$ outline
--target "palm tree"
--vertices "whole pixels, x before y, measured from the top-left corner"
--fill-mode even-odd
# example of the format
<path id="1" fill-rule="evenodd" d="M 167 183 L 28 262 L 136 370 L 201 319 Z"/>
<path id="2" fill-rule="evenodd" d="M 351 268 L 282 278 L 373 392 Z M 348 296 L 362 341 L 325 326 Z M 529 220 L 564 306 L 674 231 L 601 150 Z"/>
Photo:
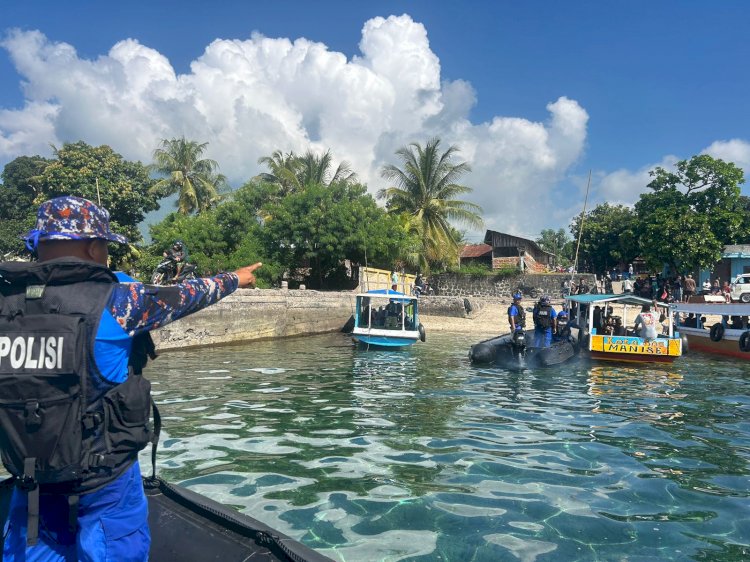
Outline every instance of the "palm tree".
<path id="1" fill-rule="evenodd" d="M 399 149 L 396 153 L 402 164 L 402 168 L 392 165 L 385 165 L 381 171 L 381 176 L 396 185 L 379 191 L 378 198 L 385 199 L 390 212 L 405 213 L 411 217 L 409 227 L 421 237 L 423 248 L 423 257 L 428 262 L 444 262 L 457 254 L 459 241 L 455 230 L 449 222 L 454 221 L 478 229 L 483 227 L 481 207 L 456 197 L 471 192 L 471 188 L 456 183 L 462 175 L 470 171 L 470 166 L 465 162 L 456 163 L 452 160 L 460 148 L 452 146 L 440 153 L 440 138 L 433 138 L 424 147 L 416 142 Z"/>
<path id="2" fill-rule="evenodd" d="M 298 178 L 302 185 L 323 185 L 327 187 L 339 182 L 350 183 L 354 183 L 357 179 L 356 174 L 352 171 L 348 162 L 342 161 L 332 174 L 331 171 L 333 164 L 333 157 L 328 149 L 321 157 L 309 150 L 304 155 L 299 158 L 301 166 L 301 171 Z"/>
<path id="3" fill-rule="evenodd" d="M 261 157 L 257 163 L 266 165 L 270 173 L 262 173 L 258 176 L 261 180 L 279 185 L 281 197 L 288 194 L 299 191 L 310 185 L 322 185 L 328 187 L 335 183 L 342 182 L 352 183 L 356 182 L 357 178 L 346 161 L 342 161 L 336 169 L 332 172 L 333 158 L 329 150 L 320 156 L 309 150 L 301 157 L 290 151 L 286 155 L 277 149 L 271 156 Z"/>
<path id="4" fill-rule="evenodd" d="M 226 179 L 222 174 L 217 174 L 218 164 L 216 160 L 201 158 L 208 144 L 189 141 L 183 137 L 162 140 L 162 146 L 153 152 L 154 163 L 150 167 L 153 171 L 167 176 L 156 183 L 151 191 L 162 198 L 179 192 L 177 203 L 178 211 L 185 215 L 195 212 L 202 212 L 214 206 L 220 200 L 220 194 L 226 187 Z"/>
<path id="5" fill-rule="evenodd" d="M 267 166 L 269 173 L 262 172 L 257 177 L 266 182 L 276 184 L 280 187 L 280 197 L 301 189 L 298 178 L 301 167 L 300 159 L 291 151 L 285 155 L 280 150 L 276 150 L 269 156 L 259 158 L 258 163 Z"/>

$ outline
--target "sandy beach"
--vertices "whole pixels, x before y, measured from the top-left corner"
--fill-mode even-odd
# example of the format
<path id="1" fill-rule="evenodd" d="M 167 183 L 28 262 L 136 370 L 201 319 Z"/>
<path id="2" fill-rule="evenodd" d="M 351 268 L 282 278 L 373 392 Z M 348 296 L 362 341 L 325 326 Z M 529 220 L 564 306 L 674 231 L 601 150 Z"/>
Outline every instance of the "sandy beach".
<path id="1" fill-rule="evenodd" d="M 489 337 L 510 332 L 507 317 L 507 309 L 512 303 L 512 299 L 505 301 L 486 301 L 481 311 L 475 318 L 463 318 L 440 316 L 419 316 L 427 331 L 470 333 L 475 333 L 485 335 Z M 537 301 L 533 299 L 524 299 L 521 305 L 526 309 L 532 308 Z M 557 312 L 561 311 L 563 299 L 552 299 L 552 304 Z M 533 323 L 530 312 L 527 312 L 527 318 L 526 325 L 527 329 L 533 329 Z"/>

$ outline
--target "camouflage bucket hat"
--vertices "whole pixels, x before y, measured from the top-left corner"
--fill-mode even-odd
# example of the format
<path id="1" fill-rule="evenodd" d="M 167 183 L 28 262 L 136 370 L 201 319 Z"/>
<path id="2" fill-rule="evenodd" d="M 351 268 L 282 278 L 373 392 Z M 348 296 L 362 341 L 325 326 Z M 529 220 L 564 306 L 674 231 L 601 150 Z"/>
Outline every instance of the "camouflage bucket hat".
<path id="1" fill-rule="evenodd" d="M 35 228 L 30 231 L 22 238 L 30 251 L 35 251 L 40 241 L 51 240 L 68 240 L 101 239 L 119 243 L 127 243 L 127 237 L 110 232 L 108 211 L 83 198 L 71 196 L 64 196 L 52 199 L 43 203 L 38 210 Z"/>

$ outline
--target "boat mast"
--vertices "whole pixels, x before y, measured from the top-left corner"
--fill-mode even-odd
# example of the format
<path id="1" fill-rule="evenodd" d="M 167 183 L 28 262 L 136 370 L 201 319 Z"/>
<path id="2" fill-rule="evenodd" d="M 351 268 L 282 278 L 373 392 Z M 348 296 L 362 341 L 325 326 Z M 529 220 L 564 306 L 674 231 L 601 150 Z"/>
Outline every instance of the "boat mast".
<path id="1" fill-rule="evenodd" d="M 587 206 L 587 202 L 588 198 L 591 181 L 591 177 L 592 173 L 590 168 L 588 179 L 583 209 L 581 216 L 581 220 L 579 226 L 579 230 L 577 243 L 576 248 L 573 271 L 571 273 L 571 281 L 570 279 L 571 290 L 575 271 L 577 273 L 579 251 L 585 218 L 585 214 Z"/>

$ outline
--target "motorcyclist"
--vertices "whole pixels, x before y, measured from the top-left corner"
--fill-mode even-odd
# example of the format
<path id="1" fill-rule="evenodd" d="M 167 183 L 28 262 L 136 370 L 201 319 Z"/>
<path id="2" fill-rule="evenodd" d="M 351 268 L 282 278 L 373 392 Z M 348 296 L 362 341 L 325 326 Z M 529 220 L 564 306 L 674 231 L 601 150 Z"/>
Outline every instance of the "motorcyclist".
<path id="1" fill-rule="evenodd" d="M 181 240 L 177 240 L 163 255 L 164 257 L 172 260 L 174 264 L 174 278 L 178 278 L 188 260 L 188 252 L 186 246 Z"/>
<path id="2" fill-rule="evenodd" d="M 416 277 L 414 283 L 414 292 L 416 296 L 420 296 L 425 290 L 425 282 L 420 272 L 417 272 Z"/>

